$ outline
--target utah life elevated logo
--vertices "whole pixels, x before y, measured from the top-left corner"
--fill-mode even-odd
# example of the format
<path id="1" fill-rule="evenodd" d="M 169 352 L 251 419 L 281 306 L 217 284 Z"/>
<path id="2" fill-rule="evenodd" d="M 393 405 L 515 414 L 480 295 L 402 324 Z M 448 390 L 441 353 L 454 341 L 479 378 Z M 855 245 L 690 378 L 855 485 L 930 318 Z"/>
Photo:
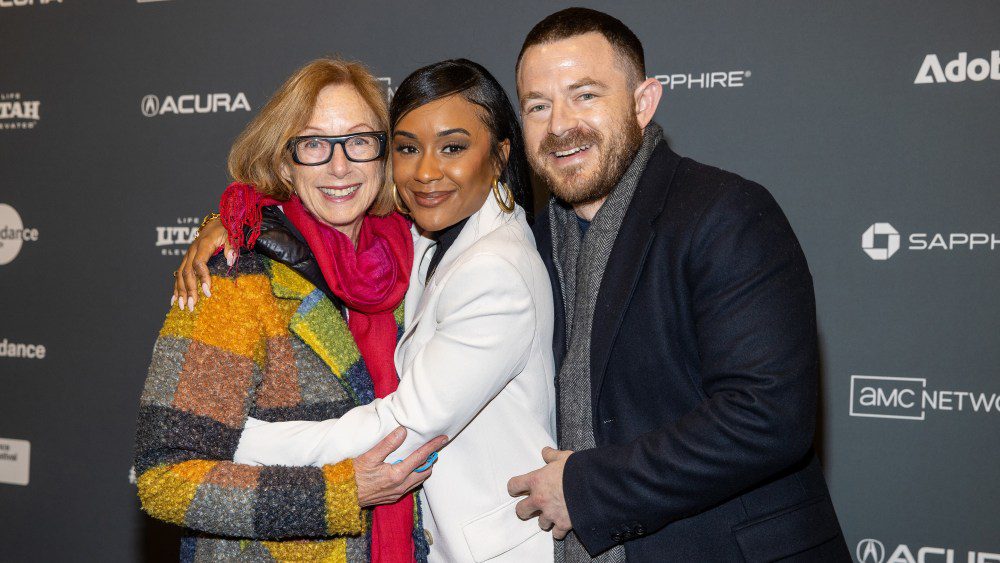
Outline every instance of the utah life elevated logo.
<path id="1" fill-rule="evenodd" d="M 192 94 L 184 94 L 176 96 L 169 95 L 162 97 L 152 94 L 145 95 L 140 102 L 140 108 L 143 115 L 147 117 L 154 117 L 169 114 L 180 115 L 213 113 L 226 112 L 231 113 L 240 110 L 250 112 L 251 108 L 245 94 L 241 91 L 234 95 L 226 93 Z"/>
<path id="2" fill-rule="evenodd" d="M 24 99 L 21 93 L 17 92 L 0 93 L 0 130 L 19 129 L 33 129 L 40 119 L 40 101 Z"/>
<path id="3" fill-rule="evenodd" d="M 988 58 L 974 58 L 970 60 L 967 52 L 960 52 L 956 58 L 942 65 L 937 54 L 930 54 L 926 55 L 914 81 L 914 84 L 955 83 L 971 80 L 975 82 L 985 81 L 987 78 L 994 81 L 1000 80 L 1000 50 L 992 50 Z"/>
<path id="4" fill-rule="evenodd" d="M 202 221 L 201 217 L 178 217 L 174 226 L 156 226 L 156 247 L 160 249 L 161 255 L 166 256 L 183 256 L 187 248 L 195 239 Z"/>

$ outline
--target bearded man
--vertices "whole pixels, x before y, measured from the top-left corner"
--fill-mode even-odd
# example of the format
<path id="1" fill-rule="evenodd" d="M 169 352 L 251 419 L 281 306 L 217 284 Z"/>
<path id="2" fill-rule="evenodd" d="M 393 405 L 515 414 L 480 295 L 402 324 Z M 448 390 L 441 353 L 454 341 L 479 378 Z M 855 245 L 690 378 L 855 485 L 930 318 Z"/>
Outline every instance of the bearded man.
<path id="1" fill-rule="evenodd" d="M 528 495 L 516 506 L 520 518 L 538 517 L 539 525 L 566 541 L 557 542 L 557 561 L 803 561 L 850 561 L 849 555 L 813 445 L 818 389 L 818 357 L 813 284 L 803 252 L 783 213 L 766 189 L 740 177 L 672 153 L 653 117 L 663 90 L 657 80 L 646 78 L 641 42 L 621 21 L 600 12 L 575 7 L 549 16 L 534 27 L 524 42 L 515 71 L 526 146 L 533 169 L 555 195 L 534 225 L 538 248 L 549 269 L 555 295 L 559 450 L 544 450 L 545 467 L 509 481 L 512 496 Z"/>

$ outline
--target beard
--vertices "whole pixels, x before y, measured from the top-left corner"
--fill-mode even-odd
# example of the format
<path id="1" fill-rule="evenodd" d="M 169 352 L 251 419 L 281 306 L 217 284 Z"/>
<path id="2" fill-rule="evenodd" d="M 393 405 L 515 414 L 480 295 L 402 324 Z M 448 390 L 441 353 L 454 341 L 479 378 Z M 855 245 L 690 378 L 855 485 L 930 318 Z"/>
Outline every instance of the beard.
<path id="1" fill-rule="evenodd" d="M 634 113 L 626 112 L 621 119 L 612 122 L 613 128 L 607 135 L 595 130 L 576 128 L 561 137 L 547 135 L 536 151 L 529 152 L 529 162 L 534 170 L 547 184 L 557 198 L 571 205 L 578 205 L 598 201 L 606 197 L 616 186 L 632 161 L 642 142 L 642 130 Z M 582 165 L 566 169 L 551 170 L 546 167 L 549 157 L 553 152 L 566 150 L 590 144 L 590 151 L 598 147 L 601 151 L 601 157 L 591 173 L 587 173 Z"/>

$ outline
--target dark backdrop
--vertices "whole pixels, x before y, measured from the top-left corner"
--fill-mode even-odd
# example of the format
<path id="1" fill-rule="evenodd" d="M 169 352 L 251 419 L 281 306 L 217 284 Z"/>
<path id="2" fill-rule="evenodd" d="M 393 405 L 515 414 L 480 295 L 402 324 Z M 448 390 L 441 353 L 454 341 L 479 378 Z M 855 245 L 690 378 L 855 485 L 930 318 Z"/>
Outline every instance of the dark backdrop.
<path id="1" fill-rule="evenodd" d="M 821 449 L 832 494 L 851 548 L 867 563 L 925 560 L 1000 562 L 998 383 L 1000 208 L 1000 6 L 995 2 L 745 2 L 588 2 L 624 20 L 645 43 L 648 72 L 667 84 L 658 116 L 676 152 L 741 174 L 768 187 L 784 208 L 804 246 L 816 281 L 823 358 Z M 141 515 L 129 474 L 137 402 L 154 338 L 170 298 L 171 275 L 191 234 L 227 183 L 224 158 L 235 135 L 293 69 L 319 55 L 340 54 L 365 61 L 390 91 L 416 67 L 445 58 L 467 57 L 484 64 L 514 93 L 513 64 L 523 37 L 536 21 L 566 4 L 555 2 L 353 2 L 0 0 L 0 483 L 0 561 L 176 559 L 176 530 Z"/>

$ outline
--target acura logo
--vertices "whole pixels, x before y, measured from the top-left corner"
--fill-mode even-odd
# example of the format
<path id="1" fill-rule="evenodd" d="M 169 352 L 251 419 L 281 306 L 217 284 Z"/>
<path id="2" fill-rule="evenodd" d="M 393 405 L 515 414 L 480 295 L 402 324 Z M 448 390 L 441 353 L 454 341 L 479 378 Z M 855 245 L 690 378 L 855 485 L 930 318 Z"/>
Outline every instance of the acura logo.
<path id="1" fill-rule="evenodd" d="M 885 556 L 885 550 L 884 546 L 880 541 L 873 539 L 862 539 L 859 543 L 856 549 L 856 555 L 859 563 L 883 563 Z"/>
<path id="2" fill-rule="evenodd" d="M 143 97 L 141 103 L 141 109 L 144 116 L 149 117 L 157 115 L 160 105 L 159 99 L 154 95 L 150 94 Z"/>
<path id="3" fill-rule="evenodd" d="M 900 236 L 897 230 L 889 223 L 875 223 L 868 228 L 862 235 L 862 247 L 865 253 L 867 254 L 874 260 L 880 261 L 889 259 L 900 247 Z M 886 247 L 881 247 L 875 245 L 875 235 L 887 235 Z"/>

